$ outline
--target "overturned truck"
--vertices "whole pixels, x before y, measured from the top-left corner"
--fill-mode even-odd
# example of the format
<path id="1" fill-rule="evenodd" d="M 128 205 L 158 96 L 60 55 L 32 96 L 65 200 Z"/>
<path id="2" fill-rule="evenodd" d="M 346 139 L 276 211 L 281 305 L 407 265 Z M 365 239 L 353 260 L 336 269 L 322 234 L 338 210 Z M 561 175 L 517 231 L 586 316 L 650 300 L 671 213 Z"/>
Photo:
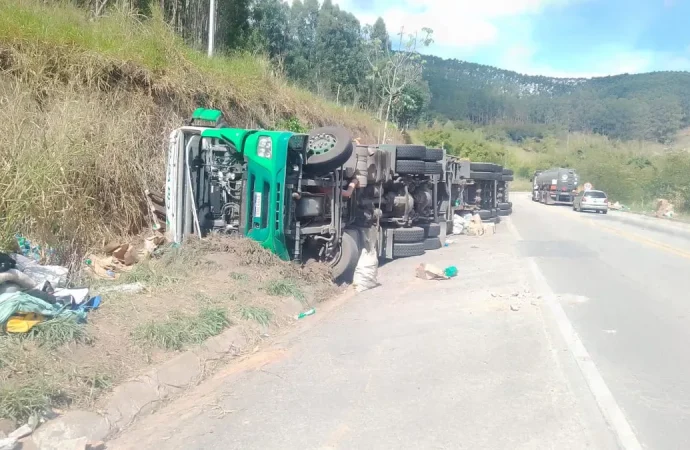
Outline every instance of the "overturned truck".
<path id="1" fill-rule="evenodd" d="M 417 145 L 355 145 L 347 131 L 337 127 L 318 128 L 307 134 L 284 131 L 239 129 L 227 126 L 218 110 L 197 109 L 188 124 L 173 131 L 170 136 L 166 183 L 166 217 L 168 233 L 176 243 L 193 234 L 202 237 L 214 232 L 243 234 L 253 239 L 282 258 L 303 262 L 314 260 L 331 264 L 334 278 L 343 279 L 351 276 L 363 248 L 373 251 L 383 260 L 416 255 L 441 247 L 440 236 L 444 233 L 468 181 L 468 161 L 447 156 L 444 150 Z"/>

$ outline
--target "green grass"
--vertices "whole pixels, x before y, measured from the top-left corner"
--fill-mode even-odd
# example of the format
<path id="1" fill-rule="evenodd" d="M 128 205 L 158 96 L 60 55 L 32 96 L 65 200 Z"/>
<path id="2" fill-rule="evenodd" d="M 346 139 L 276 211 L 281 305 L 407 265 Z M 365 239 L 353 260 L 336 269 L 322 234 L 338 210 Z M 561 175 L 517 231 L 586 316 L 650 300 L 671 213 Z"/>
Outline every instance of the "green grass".
<path id="1" fill-rule="evenodd" d="M 510 192 L 532 192 L 532 182 L 530 179 L 526 179 L 517 177 L 515 177 L 514 181 L 510 183 Z"/>
<path id="2" fill-rule="evenodd" d="M 133 334 L 136 341 L 144 345 L 152 345 L 167 350 L 180 350 L 190 345 L 200 344 L 209 338 L 219 334 L 230 325 L 226 310 L 222 308 L 203 308 L 196 314 L 175 314 L 166 320 L 150 322 L 139 326 Z"/>
<path id="3" fill-rule="evenodd" d="M 253 306 L 246 305 L 242 305 L 239 310 L 240 317 L 245 320 L 252 320 L 264 326 L 268 326 L 270 324 L 273 314 L 265 308 Z"/>
<path id="4" fill-rule="evenodd" d="M 39 324 L 33 327 L 31 331 L 26 336 L 35 341 L 40 345 L 52 349 L 71 342 L 88 343 L 90 338 L 83 325 L 70 318 L 56 318 Z"/>
<path id="5" fill-rule="evenodd" d="M 26 421 L 32 414 L 46 411 L 48 408 L 61 405 L 65 403 L 64 393 L 59 389 L 46 378 L 37 378 L 30 384 L 17 387 L 10 384 L 6 384 L 0 387 L 0 417 L 11 419 L 20 423 Z"/>
<path id="6" fill-rule="evenodd" d="M 290 296 L 303 303 L 307 300 L 304 292 L 300 286 L 295 280 L 283 278 L 284 279 L 277 279 L 269 281 L 263 289 L 271 296 L 278 296 L 285 297 Z"/>

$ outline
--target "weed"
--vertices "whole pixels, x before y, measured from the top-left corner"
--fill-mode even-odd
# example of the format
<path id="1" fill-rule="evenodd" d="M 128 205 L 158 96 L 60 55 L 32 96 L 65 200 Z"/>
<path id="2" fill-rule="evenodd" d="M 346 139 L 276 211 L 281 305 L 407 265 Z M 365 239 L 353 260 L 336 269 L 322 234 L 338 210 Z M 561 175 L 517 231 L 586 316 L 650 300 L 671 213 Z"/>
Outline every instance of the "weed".
<path id="1" fill-rule="evenodd" d="M 42 378 L 35 378 L 31 383 L 20 386 L 15 386 L 12 384 L 5 384 L 0 387 L 0 417 L 11 419 L 21 423 L 25 421 L 33 414 L 46 411 L 50 407 L 67 403 L 67 400 L 62 392 L 52 384 L 49 380 Z"/>
<path id="2" fill-rule="evenodd" d="M 268 282 L 264 289 L 269 295 L 276 296 L 291 296 L 302 303 L 306 303 L 306 297 L 304 292 L 295 280 L 285 278 L 281 279 L 275 279 Z"/>
<path id="3" fill-rule="evenodd" d="M 168 350 L 180 350 L 186 346 L 201 343 L 211 337 L 219 334 L 230 325 L 225 309 L 217 308 L 204 308 L 194 315 L 177 314 L 164 321 L 154 321 L 138 326 L 133 333 L 135 340 L 142 344 L 150 344 Z"/>
<path id="4" fill-rule="evenodd" d="M 240 273 L 236 272 L 231 272 L 229 275 L 231 279 L 238 281 L 247 281 L 249 278 L 247 274 Z"/>
<path id="5" fill-rule="evenodd" d="M 253 320 L 260 324 L 264 326 L 268 326 L 270 324 L 273 314 L 265 308 L 253 306 L 243 305 L 240 308 L 240 315 L 242 319 L 247 320 Z"/>
<path id="6" fill-rule="evenodd" d="M 48 348 L 55 348 L 67 343 L 73 342 L 88 343 L 90 339 L 83 325 L 70 318 L 60 318 L 60 317 L 40 323 L 32 328 L 28 335 L 29 338 L 35 340 L 39 346 L 44 346 Z"/>

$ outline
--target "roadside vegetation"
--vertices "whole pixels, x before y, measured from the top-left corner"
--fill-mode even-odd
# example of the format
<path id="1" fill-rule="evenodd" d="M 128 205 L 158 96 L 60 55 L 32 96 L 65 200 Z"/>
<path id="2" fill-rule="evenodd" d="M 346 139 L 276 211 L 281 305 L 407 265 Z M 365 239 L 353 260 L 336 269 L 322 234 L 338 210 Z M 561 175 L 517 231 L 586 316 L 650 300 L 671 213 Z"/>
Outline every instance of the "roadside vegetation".
<path id="1" fill-rule="evenodd" d="M 347 127 L 364 142 L 374 141 L 380 127 L 377 121 L 358 109 L 340 107 L 292 85 L 266 60 L 246 53 L 233 53 L 211 59 L 187 46 L 157 15 L 144 20 L 128 8 L 112 8 L 95 20 L 86 11 L 64 2 L 46 3 L 33 0 L 0 0 L 0 134 L 9 140 L 0 149 L 0 248 L 10 247 L 17 232 L 57 249 L 56 257 L 62 263 L 117 236 L 136 234 L 149 225 L 143 190 L 162 191 L 164 181 L 165 153 L 169 130 L 183 123 L 197 106 L 222 108 L 232 126 L 271 128 L 279 124 L 301 132 L 315 126 L 338 124 Z"/>
<path id="2" fill-rule="evenodd" d="M 141 373 L 153 365 L 168 360 L 180 351 L 193 348 L 226 330 L 234 329 L 246 338 L 248 349 L 254 348 L 268 331 L 273 335 L 282 327 L 293 322 L 298 313 L 334 296 L 338 291 L 330 281 L 330 274 L 324 266 L 301 267 L 281 260 L 251 240 L 240 238 L 215 238 L 207 241 L 193 241 L 181 248 L 167 247 L 159 257 L 140 264 L 147 273 L 165 273 L 170 275 L 164 278 L 138 276 L 134 279 L 145 286 L 142 292 L 112 291 L 113 287 L 130 283 L 133 279 L 126 276 L 108 284 L 109 289 L 99 309 L 90 313 L 86 325 L 78 325 L 70 320 L 45 322 L 24 335 L 0 335 L 0 418 L 22 421 L 32 414 L 50 409 L 89 408 L 98 407 L 100 399 L 115 385 Z M 209 362 L 208 373 L 221 361 Z"/>
<path id="3" fill-rule="evenodd" d="M 413 139 L 428 145 L 443 146 L 454 154 L 472 159 L 500 163 L 515 170 L 516 184 L 513 188 L 526 187 L 535 170 L 558 166 L 576 168 L 583 182 L 590 181 L 595 188 L 605 190 L 612 201 L 618 201 L 638 211 L 650 211 L 655 209 L 655 199 L 664 198 L 673 203 L 678 211 L 690 211 L 690 154 L 682 139 L 677 139 L 672 145 L 645 141 L 622 141 L 595 134 L 575 133 L 568 134 L 544 127 L 526 126 L 517 141 L 510 136 L 516 127 L 476 127 L 463 123 L 448 122 L 420 129 L 412 133 Z"/>

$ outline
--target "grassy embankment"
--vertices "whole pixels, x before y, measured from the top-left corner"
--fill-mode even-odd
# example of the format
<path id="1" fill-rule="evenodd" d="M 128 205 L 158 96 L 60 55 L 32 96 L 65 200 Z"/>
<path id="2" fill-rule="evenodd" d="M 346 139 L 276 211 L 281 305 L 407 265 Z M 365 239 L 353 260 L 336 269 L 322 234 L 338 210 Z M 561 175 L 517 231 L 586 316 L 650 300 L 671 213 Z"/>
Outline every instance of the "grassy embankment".
<path id="1" fill-rule="evenodd" d="M 648 142 L 612 140 L 604 136 L 578 133 L 546 133 L 542 136 L 528 138 L 516 143 L 495 127 L 486 129 L 459 129 L 449 124 L 420 130 L 412 134 L 415 141 L 435 145 L 443 145 L 453 153 L 478 161 L 492 161 L 514 169 L 516 177 L 512 190 L 529 190 L 529 180 L 535 170 L 558 166 L 576 168 L 583 182 L 589 181 L 597 188 L 607 192 L 612 201 L 619 201 L 640 212 L 653 210 L 656 198 L 666 198 L 674 204 L 679 212 L 690 210 L 690 154 L 687 147 L 687 136 L 683 133 L 671 146 Z"/>
<path id="2" fill-rule="evenodd" d="M 83 11 L 71 6 L 42 4 L 31 0 L 0 0 L 0 135 L 6 140 L 0 148 L 0 248 L 9 246 L 16 231 L 57 248 L 63 261 L 114 238 L 140 233 L 149 225 L 144 202 L 144 189 L 162 190 L 167 134 L 198 106 L 222 108 L 231 124 L 244 127 L 271 127 L 297 123 L 304 126 L 335 124 L 346 126 L 364 142 L 373 142 L 379 124 L 363 112 L 346 110 L 290 85 L 263 60 L 242 54 L 209 59 L 185 46 L 159 19 L 143 23 L 125 12 L 112 12 L 106 17 L 91 22 Z M 323 267 L 297 268 L 258 248 L 252 241 L 231 239 L 166 249 L 161 257 L 141 263 L 115 283 L 140 282 L 146 287 L 141 293 L 106 292 L 100 309 L 89 314 L 87 326 L 57 321 L 46 322 L 27 336 L 0 335 L 0 416 L 24 421 L 31 413 L 53 407 L 63 408 L 96 406 L 100 398 L 114 385 L 226 329 L 236 327 L 253 348 L 267 330 L 292 322 L 294 314 L 332 296 L 334 289 Z"/>
<path id="3" fill-rule="evenodd" d="M 63 249 L 68 254 L 99 244 L 103 239 L 137 233 L 147 225 L 147 215 L 142 213 L 144 189 L 162 190 L 166 141 L 171 128 L 182 123 L 196 106 L 222 108 L 232 126 L 273 128 L 294 120 L 305 126 L 336 124 L 346 126 L 365 143 L 374 140 L 379 124 L 366 113 L 338 107 L 288 83 L 266 61 L 247 55 L 220 56 L 211 60 L 184 45 L 161 20 L 153 19 L 143 23 L 126 12 L 114 11 L 95 21 L 75 7 L 60 5 L 49 6 L 32 0 L 0 0 L 0 135 L 6 138 L 0 151 L 0 246 L 9 244 L 16 231 Z"/>

